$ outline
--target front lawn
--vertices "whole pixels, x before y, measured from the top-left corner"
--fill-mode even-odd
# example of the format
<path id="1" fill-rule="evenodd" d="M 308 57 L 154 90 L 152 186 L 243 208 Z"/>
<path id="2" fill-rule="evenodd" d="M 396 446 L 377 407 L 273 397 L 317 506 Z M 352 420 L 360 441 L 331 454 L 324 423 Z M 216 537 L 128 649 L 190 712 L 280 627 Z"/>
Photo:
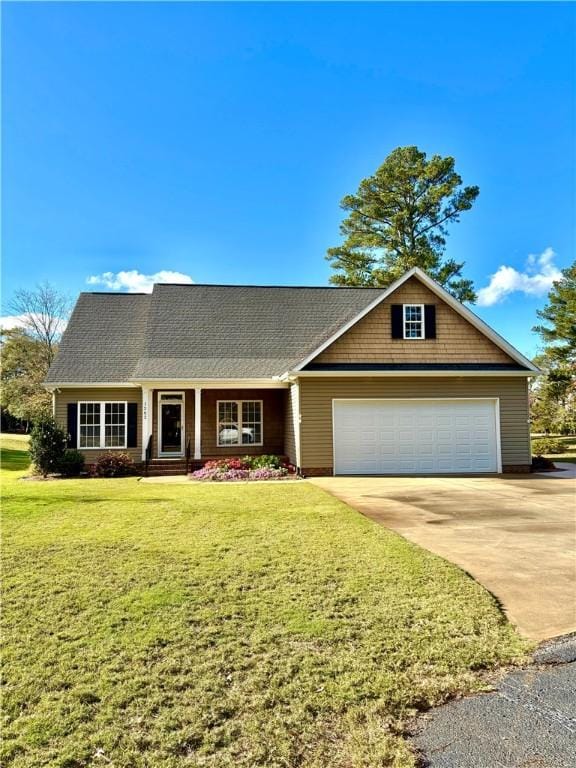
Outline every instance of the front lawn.
<path id="1" fill-rule="evenodd" d="M 21 481 L 25 459 L 11 455 L 3 471 L 4 517 L 4 716 L 2 764 L 13 768 L 109 766 L 116 768 L 257 768 L 365 768 L 414 766 L 413 756 L 401 735 L 403 718 L 457 693 L 480 687 L 479 671 L 517 660 L 527 651 L 488 593 L 458 569 L 385 530 L 306 482 L 268 485 L 149 485 L 134 478 L 118 480 Z"/>
<path id="2" fill-rule="evenodd" d="M 550 459 L 554 462 L 563 462 L 576 463 L 576 436 L 558 436 L 554 438 L 563 444 L 564 448 L 564 452 L 560 454 L 546 455 Z"/>

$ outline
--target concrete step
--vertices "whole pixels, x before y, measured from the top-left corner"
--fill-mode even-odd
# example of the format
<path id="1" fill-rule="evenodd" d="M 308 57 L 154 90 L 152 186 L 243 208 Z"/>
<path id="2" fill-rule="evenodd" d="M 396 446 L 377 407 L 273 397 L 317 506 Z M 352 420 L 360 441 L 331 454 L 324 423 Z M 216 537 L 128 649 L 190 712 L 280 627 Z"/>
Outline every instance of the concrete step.
<path id="1" fill-rule="evenodd" d="M 171 469 L 186 468 L 186 462 L 150 462 L 148 466 L 151 468 Z"/>
<path id="2" fill-rule="evenodd" d="M 186 460 L 179 460 L 154 459 L 149 462 L 147 474 L 149 476 L 158 476 L 185 475 L 187 472 Z"/>
<path id="3" fill-rule="evenodd" d="M 149 468 L 148 471 L 147 476 L 164 476 L 179 475 L 183 475 L 187 474 L 185 468 L 179 469 L 167 469 Z"/>

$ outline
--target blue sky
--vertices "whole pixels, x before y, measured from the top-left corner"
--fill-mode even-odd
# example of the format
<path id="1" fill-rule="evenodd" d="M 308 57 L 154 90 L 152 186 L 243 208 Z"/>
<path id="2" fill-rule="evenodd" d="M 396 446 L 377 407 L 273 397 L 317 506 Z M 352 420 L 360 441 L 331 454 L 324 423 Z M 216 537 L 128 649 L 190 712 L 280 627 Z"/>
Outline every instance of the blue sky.
<path id="1" fill-rule="evenodd" d="M 340 201 L 397 146 L 415 144 L 428 153 L 452 154 L 465 183 L 480 185 L 480 199 L 451 231 L 446 255 L 466 262 L 465 274 L 487 291 L 477 313 L 528 355 L 536 352 L 537 340 L 530 331 L 552 276 L 574 259 L 575 163 L 575 5 L 566 3 L 198 4 L 184 3 L 4 3 L 2 11 L 3 127 L 3 295 L 46 279 L 70 293 L 144 284 L 141 276 L 176 270 L 199 283 L 326 284 L 330 274 L 325 249 L 339 242 Z"/>

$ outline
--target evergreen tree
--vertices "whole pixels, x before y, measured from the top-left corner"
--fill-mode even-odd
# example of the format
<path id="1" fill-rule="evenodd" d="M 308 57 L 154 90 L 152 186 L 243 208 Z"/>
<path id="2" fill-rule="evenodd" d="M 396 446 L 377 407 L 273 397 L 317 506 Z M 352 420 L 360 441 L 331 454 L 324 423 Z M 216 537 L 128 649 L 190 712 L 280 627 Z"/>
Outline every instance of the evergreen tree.
<path id="1" fill-rule="evenodd" d="M 562 279 L 554 283 L 548 295 L 548 302 L 544 309 L 537 312 L 538 317 L 544 322 L 533 329 L 540 335 L 545 344 L 545 351 L 551 357 L 564 364 L 576 364 L 576 261 L 570 266 L 562 271 Z"/>
<path id="2" fill-rule="evenodd" d="M 359 286 L 387 286 L 415 265 L 420 267 L 461 301 L 475 302 L 475 296 L 472 281 L 462 278 L 461 273 L 464 264 L 443 258 L 448 223 L 458 221 L 461 213 L 471 208 L 479 193 L 478 186 L 462 187 L 462 178 L 454 171 L 454 158 L 435 155 L 429 159 L 415 146 L 396 148 L 373 175 L 361 182 L 356 194 L 345 196 L 340 205 L 349 214 L 341 225 L 340 230 L 345 239 L 342 245 L 328 249 L 327 257 L 336 273 L 329 279 L 333 284 Z"/>

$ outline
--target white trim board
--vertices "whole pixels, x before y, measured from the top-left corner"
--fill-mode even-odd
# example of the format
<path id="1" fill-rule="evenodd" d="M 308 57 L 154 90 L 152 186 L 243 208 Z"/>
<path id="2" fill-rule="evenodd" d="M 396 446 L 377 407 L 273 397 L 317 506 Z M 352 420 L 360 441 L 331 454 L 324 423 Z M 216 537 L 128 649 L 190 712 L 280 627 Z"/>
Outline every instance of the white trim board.
<path id="1" fill-rule="evenodd" d="M 58 383 L 48 382 L 50 383 L 43 383 L 44 388 L 49 391 L 53 391 L 61 389 L 74 388 L 92 389 L 105 388 L 140 388 L 140 383 L 124 382 L 113 383 L 109 382 L 80 382 L 72 383 L 68 382 Z"/>
<path id="2" fill-rule="evenodd" d="M 326 349 L 408 280 L 412 277 L 415 277 L 463 317 L 513 359 L 536 375 L 541 374 L 540 370 L 502 337 L 469 309 L 456 299 L 418 267 L 414 267 L 384 290 L 381 295 L 371 303 L 355 317 L 347 323 L 308 356 L 291 371 L 286 373 L 299 372 L 322 352 Z"/>
<path id="3" fill-rule="evenodd" d="M 270 377 L 272 378 L 252 379 L 195 379 L 191 378 L 181 379 L 140 379 L 133 385 L 150 388 L 167 390 L 172 389 L 192 389 L 196 388 L 207 389 L 286 389 L 289 385 L 278 377 Z"/>

